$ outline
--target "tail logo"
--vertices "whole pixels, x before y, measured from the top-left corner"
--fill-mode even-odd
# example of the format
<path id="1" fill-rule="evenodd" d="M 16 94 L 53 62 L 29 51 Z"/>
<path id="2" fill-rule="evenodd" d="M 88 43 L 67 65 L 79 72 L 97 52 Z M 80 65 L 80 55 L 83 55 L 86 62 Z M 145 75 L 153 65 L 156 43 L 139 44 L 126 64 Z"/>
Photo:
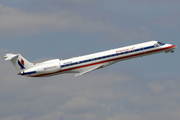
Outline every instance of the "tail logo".
<path id="1" fill-rule="evenodd" d="M 18 59 L 18 63 L 21 68 L 19 69 L 25 69 L 24 65 L 24 61 L 21 57 L 21 63 Z"/>
<path id="2" fill-rule="evenodd" d="M 21 63 L 24 67 L 24 61 L 21 57 Z"/>

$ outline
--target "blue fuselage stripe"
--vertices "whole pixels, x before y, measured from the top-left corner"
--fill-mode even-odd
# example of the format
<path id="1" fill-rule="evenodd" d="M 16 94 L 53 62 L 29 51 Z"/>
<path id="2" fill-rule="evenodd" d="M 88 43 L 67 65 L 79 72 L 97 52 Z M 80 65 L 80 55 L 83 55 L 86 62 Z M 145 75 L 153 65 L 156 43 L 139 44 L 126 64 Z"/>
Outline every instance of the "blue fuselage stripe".
<path id="1" fill-rule="evenodd" d="M 153 44 L 152 46 L 144 47 L 137 49 L 133 50 L 136 52 L 138 51 L 147 50 L 152 48 L 156 48 L 155 47 Z M 126 54 L 130 52 L 128 51 L 124 51 L 126 52 L 122 52 L 117 55 L 123 54 Z M 61 69 L 62 68 L 70 65 L 68 64 L 64 65 L 61 65 Z M 97 57 L 99 58 L 94 58 L 95 60 L 103 58 L 107 58 L 105 57 Z M 110 54 L 112 55 L 106 55 L 109 57 L 114 56 L 114 54 Z M 79 63 L 79 64 L 83 62 L 81 61 L 77 62 L 74 63 Z M 73 63 L 71 63 L 71 65 L 76 65 Z M 82 60 L 85 61 L 87 60 Z M 90 59 L 89 61 L 91 61 Z"/>
<path id="2" fill-rule="evenodd" d="M 123 60 L 127 58 L 136 57 L 141 56 L 139 55 L 149 54 L 164 50 L 171 48 L 173 47 L 171 46 L 169 47 L 167 47 L 159 49 L 149 50 L 144 52 L 143 54 L 139 52 L 131 55 L 119 57 L 117 58 L 113 58 L 108 60 L 102 61 L 97 62 L 84 65 L 80 65 L 75 67 L 64 69 L 61 70 L 53 73 L 42 74 L 38 75 L 30 76 L 33 77 L 39 77 L 51 75 L 61 73 L 59 72 L 63 72 L 67 71 L 81 68 L 90 66 L 100 64 L 107 62 L 109 62 L 119 60 Z M 154 46 L 154 45 L 152 46 L 144 47 L 132 50 L 135 52 L 138 51 L 145 50 L 146 47 L 146 51 L 148 49 L 155 48 L 158 46 Z M 64 67 L 69 66 L 68 64 L 67 65 L 63 65 L 60 67 Z M 106 55 L 110 57 L 113 55 L 113 54 L 109 55 Z M 92 61 L 97 59 L 98 58 L 93 58 Z M 118 53 L 118 55 L 122 54 L 122 53 Z M 162 46 L 166 44 L 161 44 L 163 45 L 159 45 Z M 80 63 L 76 62 L 74 62 L 78 64 Z M 126 53 L 124 52 L 123 52 L 124 55 Z M 75 65 L 74 63 L 73 65 Z"/>
<path id="3" fill-rule="evenodd" d="M 30 72 L 22 73 L 22 75 L 24 75 L 35 74 L 36 72 L 37 71 L 34 71 Z"/>

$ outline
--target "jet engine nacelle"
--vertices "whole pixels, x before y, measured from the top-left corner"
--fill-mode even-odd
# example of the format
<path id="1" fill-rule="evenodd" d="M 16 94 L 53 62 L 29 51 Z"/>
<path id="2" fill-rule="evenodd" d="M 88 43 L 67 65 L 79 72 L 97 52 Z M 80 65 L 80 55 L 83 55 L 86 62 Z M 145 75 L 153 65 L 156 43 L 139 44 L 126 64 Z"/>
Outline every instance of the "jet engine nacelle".
<path id="1" fill-rule="evenodd" d="M 51 73 L 59 71 L 61 67 L 60 68 L 60 63 L 58 62 L 56 63 L 46 64 L 42 66 L 37 67 L 37 73 Z"/>
<path id="2" fill-rule="evenodd" d="M 22 71 L 20 74 L 21 75 L 27 75 L 28 76 L 42 74 L 53 73 L 59 71 L 61 69 L 60 62 L 57 62 L 53 63 L 49 63 L 37 66 L 38 67 L 34 67 L 30 69 Z"/>

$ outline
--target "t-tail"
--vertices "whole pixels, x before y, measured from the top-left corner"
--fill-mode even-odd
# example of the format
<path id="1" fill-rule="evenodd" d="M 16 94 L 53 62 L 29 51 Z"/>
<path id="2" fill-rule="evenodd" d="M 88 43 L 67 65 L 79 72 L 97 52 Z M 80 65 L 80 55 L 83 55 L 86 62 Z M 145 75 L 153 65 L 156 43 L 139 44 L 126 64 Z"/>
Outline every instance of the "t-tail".
<path id="1" fill-rule="evenodd" d="M 19 73 L 25 70 L 33 67 L 33 64 L 28 61 L 23 57 L 19 54 L 15 54 L 9 53 L 7 54 L 5 54 L 7 55 L 3 57 L 7 59 L 4 60 L 11 60 L 11 61 L 15 67 L 18 72 Z"/>

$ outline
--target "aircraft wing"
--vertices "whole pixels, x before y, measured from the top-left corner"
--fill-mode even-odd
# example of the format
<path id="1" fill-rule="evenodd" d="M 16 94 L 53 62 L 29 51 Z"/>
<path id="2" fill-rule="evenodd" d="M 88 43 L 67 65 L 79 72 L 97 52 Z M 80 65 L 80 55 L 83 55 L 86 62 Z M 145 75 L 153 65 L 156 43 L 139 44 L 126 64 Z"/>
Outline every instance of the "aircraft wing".
<path id="1" fill-rule="evenodd" d="M 74 76 L 78 76 L 86 74 L 90 72 L 99 68 L 103 66 L 103 64 L 98 64 L 100 65 L 96 65 L 88 67 L 87 67 L 79 72 L 79 73 Z"/>

